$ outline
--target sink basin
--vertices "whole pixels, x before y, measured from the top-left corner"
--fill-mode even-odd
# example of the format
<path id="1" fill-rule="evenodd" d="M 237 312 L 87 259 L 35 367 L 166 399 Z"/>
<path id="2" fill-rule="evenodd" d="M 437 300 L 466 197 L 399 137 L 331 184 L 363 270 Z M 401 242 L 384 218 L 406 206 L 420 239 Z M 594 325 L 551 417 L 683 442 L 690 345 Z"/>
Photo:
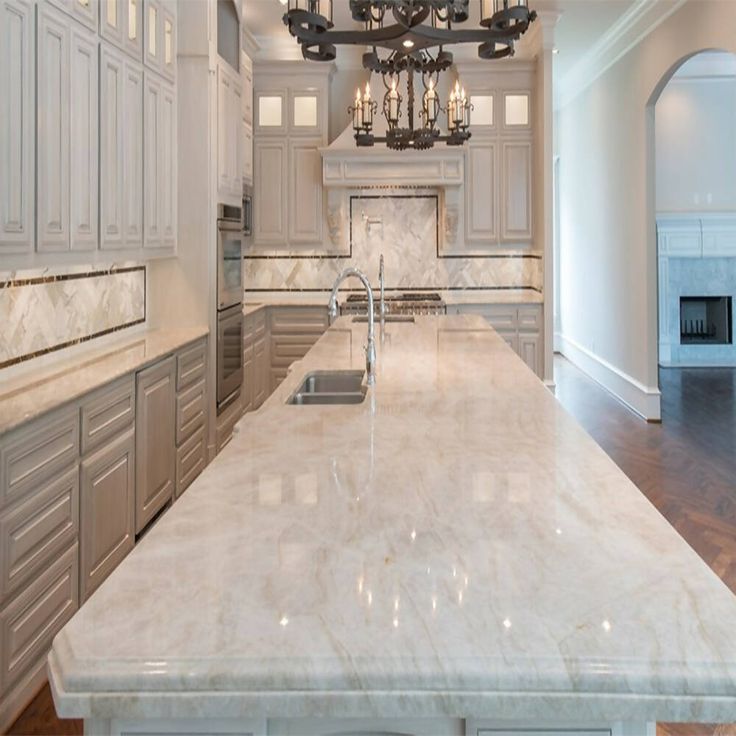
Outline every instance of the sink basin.
<path id="1" fill-rule="evenodd" d="M 386 315 L 384 319 L 385 323 L 415 323 L 415 319 L 414 316 L 406 315 Z M 367 323 L 368 319 L 367 315 L 355 316 L 352 321 L 355 323 Z M 376 324 L 380 324 L 380 319 L 378 316 L 374 319 Z"/>
<path id="2" fill-rule="evenodd" d="M 343 371 L 315 371 L 307 374 L 299 387 L 289 399 L 287 403 L 291 405 L 352 405 L 362 403 L 366 394 L 366 387 L 363 383 L 364 371 L 345 370 Z"/>

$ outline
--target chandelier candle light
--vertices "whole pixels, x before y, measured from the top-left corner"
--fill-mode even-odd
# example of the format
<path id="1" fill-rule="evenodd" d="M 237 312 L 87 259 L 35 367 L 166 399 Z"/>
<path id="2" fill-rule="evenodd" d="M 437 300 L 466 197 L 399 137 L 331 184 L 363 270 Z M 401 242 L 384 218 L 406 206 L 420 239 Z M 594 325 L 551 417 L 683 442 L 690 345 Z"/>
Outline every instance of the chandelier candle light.
<path id="1" fill-rule="evenodd" d="M 357 146 L 370 146 L 382 143 L 395 150 L 432 148 L 437 141 L 450 145 L 461 145 L 470 138 L 470 115 L 472 106 L 464 88 L 457 81 L 450 95 L 446 110 L 442 108 L 438 90 L 439 74 L 453 66 L 453 55 L 443 48 L 447 45 L 477 42 L 479 58 L 490 60 L 513 55 L 515 42 L 523 35 L 536 17 L 536 12 L 528 9 L 528 0 L 476 0 L 480 7 L 480 27 L 468 29 L 461 26 L 469 20 L 471 0 L 348 0 L 353 20 L 361 24 L 363 29 L 338 30 L 333 27 L 333 0 L 289 0 L 284 22 L 300 45 L 305 60 L 330 61 L 336 59 L 336 45 L 361 45 L 372 49 L 363 54 L 363 68 L 382 75 L 386 91 L 383 97 L 382 112 L 389 128 L 385 137 L 373 135 L 374 116 L 379 108 L 367 84 L 363 94 L 358 89 L 354 105 L 349 108 Z M 420 77 L 424 89 L 419 114 L 415 116 L 415 77 Z M 402 110 L 404 99 L 398 89 L 402 74 L 406 75 L 406 115 Z M 437 126 L 441 112 L 446 112 L 448 133 L 444 136 Z"/>

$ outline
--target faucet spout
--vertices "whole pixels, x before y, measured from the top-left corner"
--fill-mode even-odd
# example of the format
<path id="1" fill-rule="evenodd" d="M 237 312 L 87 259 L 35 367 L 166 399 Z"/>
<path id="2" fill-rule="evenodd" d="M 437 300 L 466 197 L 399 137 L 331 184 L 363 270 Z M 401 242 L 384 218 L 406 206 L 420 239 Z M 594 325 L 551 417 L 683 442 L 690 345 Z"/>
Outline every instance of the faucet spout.
<path id="1" fill-rule="evenodd" d="M 347 278 L 354 277 L 359 279 L 366 291 L 368 300 L 368 329 L 367 344 L 365 348 L 367 381 L 368 385 L 375 385 L 376 354 L 374 320 L 374 301 L 373 292 L 369 281 L 365 274 L 358 269 L 350 267 L 344 270 L 337 278 L 334 284 L 328 304 L 328 311 L 330 323 L 337 317 L 337 294 L 340 286 Z"/>

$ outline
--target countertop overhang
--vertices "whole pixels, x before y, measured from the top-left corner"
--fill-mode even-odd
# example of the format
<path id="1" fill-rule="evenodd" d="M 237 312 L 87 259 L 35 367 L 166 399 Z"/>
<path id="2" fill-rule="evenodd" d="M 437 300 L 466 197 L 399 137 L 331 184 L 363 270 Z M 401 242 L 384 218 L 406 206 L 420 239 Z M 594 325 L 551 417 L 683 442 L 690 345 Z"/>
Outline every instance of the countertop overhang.
<path id="1" fill-rule="evenodd" d="M 245 417 L 231 443 L 56 637 L 50 659 L 50 677 L 59 713 L 75 717 L 460 716 L 533 719 L 554 713 L 560 718 L 736 721 L 736 598 L 480 317 L 416 317 L 416 324 L 389 324 L 379 338 L 377 383 L 362 406 L 296 407 L 284 404 L 309 369 L 362 368 L 366 326 L 339 319 L 257 413 Z"/>

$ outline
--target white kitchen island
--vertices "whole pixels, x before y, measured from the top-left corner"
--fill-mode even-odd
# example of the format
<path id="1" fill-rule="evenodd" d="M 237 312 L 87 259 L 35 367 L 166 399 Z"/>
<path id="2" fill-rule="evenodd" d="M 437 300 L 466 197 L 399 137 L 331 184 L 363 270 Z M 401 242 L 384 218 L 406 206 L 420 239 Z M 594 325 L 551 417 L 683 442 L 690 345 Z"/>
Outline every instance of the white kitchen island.
<path id="1" fill-rule="evenodd" d="M 85 718 L 87 732 L 98 734 L 499 734 L 654 735 L 654 721 L 736 722 L 736 598 L 480 317 L 417 317 L 416 324 L 389 324 L 379 341 L 377 382 L 363 404 L 351 406 L 288 406 L 285 402 L 310 369 L 363 368 L 366 325 L 340 319 L 259 411 L 245 418 L 232 442 L 56 637 L 49 661 L 50 680 L 60 715 Z"/>

